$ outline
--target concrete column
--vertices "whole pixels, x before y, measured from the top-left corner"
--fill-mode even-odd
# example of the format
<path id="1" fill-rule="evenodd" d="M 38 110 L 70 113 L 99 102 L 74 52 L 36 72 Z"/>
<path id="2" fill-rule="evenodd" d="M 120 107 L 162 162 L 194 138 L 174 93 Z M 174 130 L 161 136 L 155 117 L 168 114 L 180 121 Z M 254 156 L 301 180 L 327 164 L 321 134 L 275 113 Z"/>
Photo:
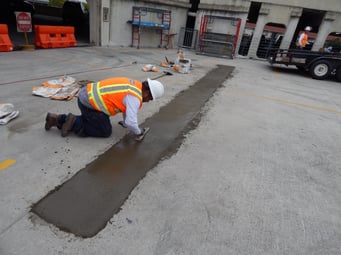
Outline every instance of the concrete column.
<path id="1" fill-rule="evenodd" d="M 335 14 L 332 12 L 327 12 L 319 28 L 319 31 L 315 40 L 314 44 L 312 48 L 312 51 L 317 51 L 321 48 L 323 48 L 325 41 L 330 32 L 332 32 L 331 30 L 333 21 L 335 20 Z"/>
<path id="2" fill-rule="evenodd" d="M 90 22 L 90 43 L 95 45 L 96 46 L 100 46 L 101 44 L 101 12 L 102 0 L 91 0 L 93 1 L 88 1 L 89 6 Z"/>
<path id="3" fill-rule="evenodd" d="M 288 24 L 282 41 L 280 47 L 280 49 L 289 49 L 292 41 L 297 40 L 294 38 L 294 34 L 302 12 L 302 8 L 296 8 L 292 10 L 290 19 Z"/>
<path id="4" fill-rule="evenodd" d="M 241 18 L 241 22 L 240 26 L 239 33 L 238 37 L 235 51 L 235 55 L 238 55 L 238 53 L 241 42 L 243 36 L 243 32 L 245 28 L 247 18 L 247 14 L 243 14 L 238 18 Z"/>
<path id="5" fill-rule="evenodd" d="M 248 55 L 249 58 L 257 58 L 257 50 L 260 42 L 264 27 L 266 23 L 266 15 L 262 14 L 262 15 L 260 14 L 258 18 L 257 22 L 253 35 L 249 50 Z"/>
<path id="6" fill-rule="evenodd" d="M 110 32 L 110 8 L 111 10 L 110 4 L 110 0 L 100 0 L 102 1 L 101 8 L 101 13 L 100 11 L 101 17 L 100 21 L 101 23 L 101 40 L 100 45 L 102 46 L 106 46 L 109 44 Z"/>

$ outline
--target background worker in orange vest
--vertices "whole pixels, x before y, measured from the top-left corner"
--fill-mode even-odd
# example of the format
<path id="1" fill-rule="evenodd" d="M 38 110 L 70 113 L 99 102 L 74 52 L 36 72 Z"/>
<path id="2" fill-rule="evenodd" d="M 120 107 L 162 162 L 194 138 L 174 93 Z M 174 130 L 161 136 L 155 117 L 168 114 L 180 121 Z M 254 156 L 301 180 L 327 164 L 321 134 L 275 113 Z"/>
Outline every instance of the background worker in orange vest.
<path id="1" fill-rule="evenodd" d="M 304 49 L 308 43 L 308 36 L 307 32 L 310 32 L 312 29 L 312 27 L 308 26 L 306 28 L 305 26 L 304 32 L 301 33 L 298 39 L 298 47 Z"/>
<path id="2" fill-rule="evenodd" d="M 164 87 L 162 83 L 158 81 L 149 79 L 143 82 L 125 77 L 115 77 L 96 82 L 90 83 L 80 89 L 78 97 L 78 106 L 82 114 L 77 116 L 71 113 L 67 114 L 63 114 L 47 113 L 45 127 L 46 131 L 55 126 L 61 130 L 61 134 L 64 138 L 71 131 L 80 136 L 85 137 L 89 136 L 96 137 L 109 137 L 112 133 L 112 126 L 109 118 L 119 113 L 123 113 L 123 120 L 118 123 L 128 129 L 135 135 L 135 139 L 139 141 L 143 139 L 149 128 L 139 128 L 137 115 L 138 111 L 142 107 L 142 103 L 162 97 L 164 93 Z"/>

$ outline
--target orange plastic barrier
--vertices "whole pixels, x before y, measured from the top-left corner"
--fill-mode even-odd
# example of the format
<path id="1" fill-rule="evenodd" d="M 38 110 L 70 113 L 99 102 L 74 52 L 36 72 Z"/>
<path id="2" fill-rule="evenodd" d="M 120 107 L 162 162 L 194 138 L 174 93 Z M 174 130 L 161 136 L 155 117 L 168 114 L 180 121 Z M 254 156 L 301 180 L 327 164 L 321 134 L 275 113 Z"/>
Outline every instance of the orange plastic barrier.
<path id="1" fill-rule="evenodd" d="M 76 41 L 74 33 L 75 29 L 71 26 L 50 26 L 40 25 L 36 25 L 34 26 L 35 32 L 35 44 L 37 47 L 44 48 L 60 48 L 71 47 L 76 46 Z"/>
<path id="2" fill-rule="evenodd" d="M 0 52 L 4 52 L 13 51 L 13 45 L 9 37 L 8 32 L 8 28 L 7 24 L 0 24 Z"/>

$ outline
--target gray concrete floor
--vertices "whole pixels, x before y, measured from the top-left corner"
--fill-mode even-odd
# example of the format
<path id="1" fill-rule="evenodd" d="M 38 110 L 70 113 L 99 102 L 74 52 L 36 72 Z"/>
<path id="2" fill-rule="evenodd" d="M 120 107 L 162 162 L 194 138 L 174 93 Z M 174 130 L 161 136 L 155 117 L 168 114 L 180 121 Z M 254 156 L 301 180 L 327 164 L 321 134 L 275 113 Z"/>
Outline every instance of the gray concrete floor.
<path id="1" fill-rule="evenodd" d="M 57 131 L 46 132 L 43 127 L 46 111 L 78 113 L 76 101 L 56 101 L 31 95 L 32 87 L 44 81 L 68 74 L 79 80 L 97 80 L 113 76 L 127 76 L 142 79 L 158 74 L 141 72 L 143 64 L 159 64 L 166 56 L 171 59 L 176 57 L 176 50 L 80 47 L 76 48 L 10 52 L 0 54 L 0 103 L 12 103 L 20 113 L 19 117 L 6 125 L 0 127 L 0 162 L 10 159 L 16 160 L 14 164 L 0 171 L 0 255 L 61 254 L 162 254 L 340 254 L 341 250 L 341 131 L 341 84 L 332 80 L 324 81 L 313 80 L 294 69 L 272 69 L 266 61 L 238 59 L 229 60 L 197 55 L 185 51 L 186 56 L 192 59 L 193 69 L 190 74 L 178 74 L 163 78 L 166 88 L 165 96 L 161 100 L 146 104 L 138 117 L 141 123 L 202 77 L 217 64 L 234 65 L 235 70 L 233 74 L 206 104 L 201 121 L 196 129 L 189 133 L 176 154 L 169 158 L 165 158 L 143 178 L 122 207 L 102 231 L 93 238 L 83 239 L 62 231 L 30 213 L 30 207 L 54 188 L 67 180 L 122 138 L 126 132 L 117 125 L 120 116 L 112 118 L 114 130 L 112 137 L 104 139 L 69 137 L 63 139 Z"/>

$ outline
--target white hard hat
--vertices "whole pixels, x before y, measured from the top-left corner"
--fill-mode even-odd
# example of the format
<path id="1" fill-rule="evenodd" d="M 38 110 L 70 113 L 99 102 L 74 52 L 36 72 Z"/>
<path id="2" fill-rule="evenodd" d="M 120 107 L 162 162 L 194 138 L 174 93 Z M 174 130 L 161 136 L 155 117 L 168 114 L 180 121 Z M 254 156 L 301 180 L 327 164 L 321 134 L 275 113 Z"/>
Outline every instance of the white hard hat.
<path id="1" fill-rule="evenodd" d="M 310 26 L 306 26 L 304 30 L 307 31 L 311 31 L 312 29 L 312 27 Z"/>
<path id="2" fill-rule="evenodd" d="M 163 96 L 164 92 L 164 87 L 162 83 L 156 80 L 152 80 L 148 78 L 149 79 L 147 79 L 150 91 L 152 95 L 153 99 L 154 100 Z"/>

